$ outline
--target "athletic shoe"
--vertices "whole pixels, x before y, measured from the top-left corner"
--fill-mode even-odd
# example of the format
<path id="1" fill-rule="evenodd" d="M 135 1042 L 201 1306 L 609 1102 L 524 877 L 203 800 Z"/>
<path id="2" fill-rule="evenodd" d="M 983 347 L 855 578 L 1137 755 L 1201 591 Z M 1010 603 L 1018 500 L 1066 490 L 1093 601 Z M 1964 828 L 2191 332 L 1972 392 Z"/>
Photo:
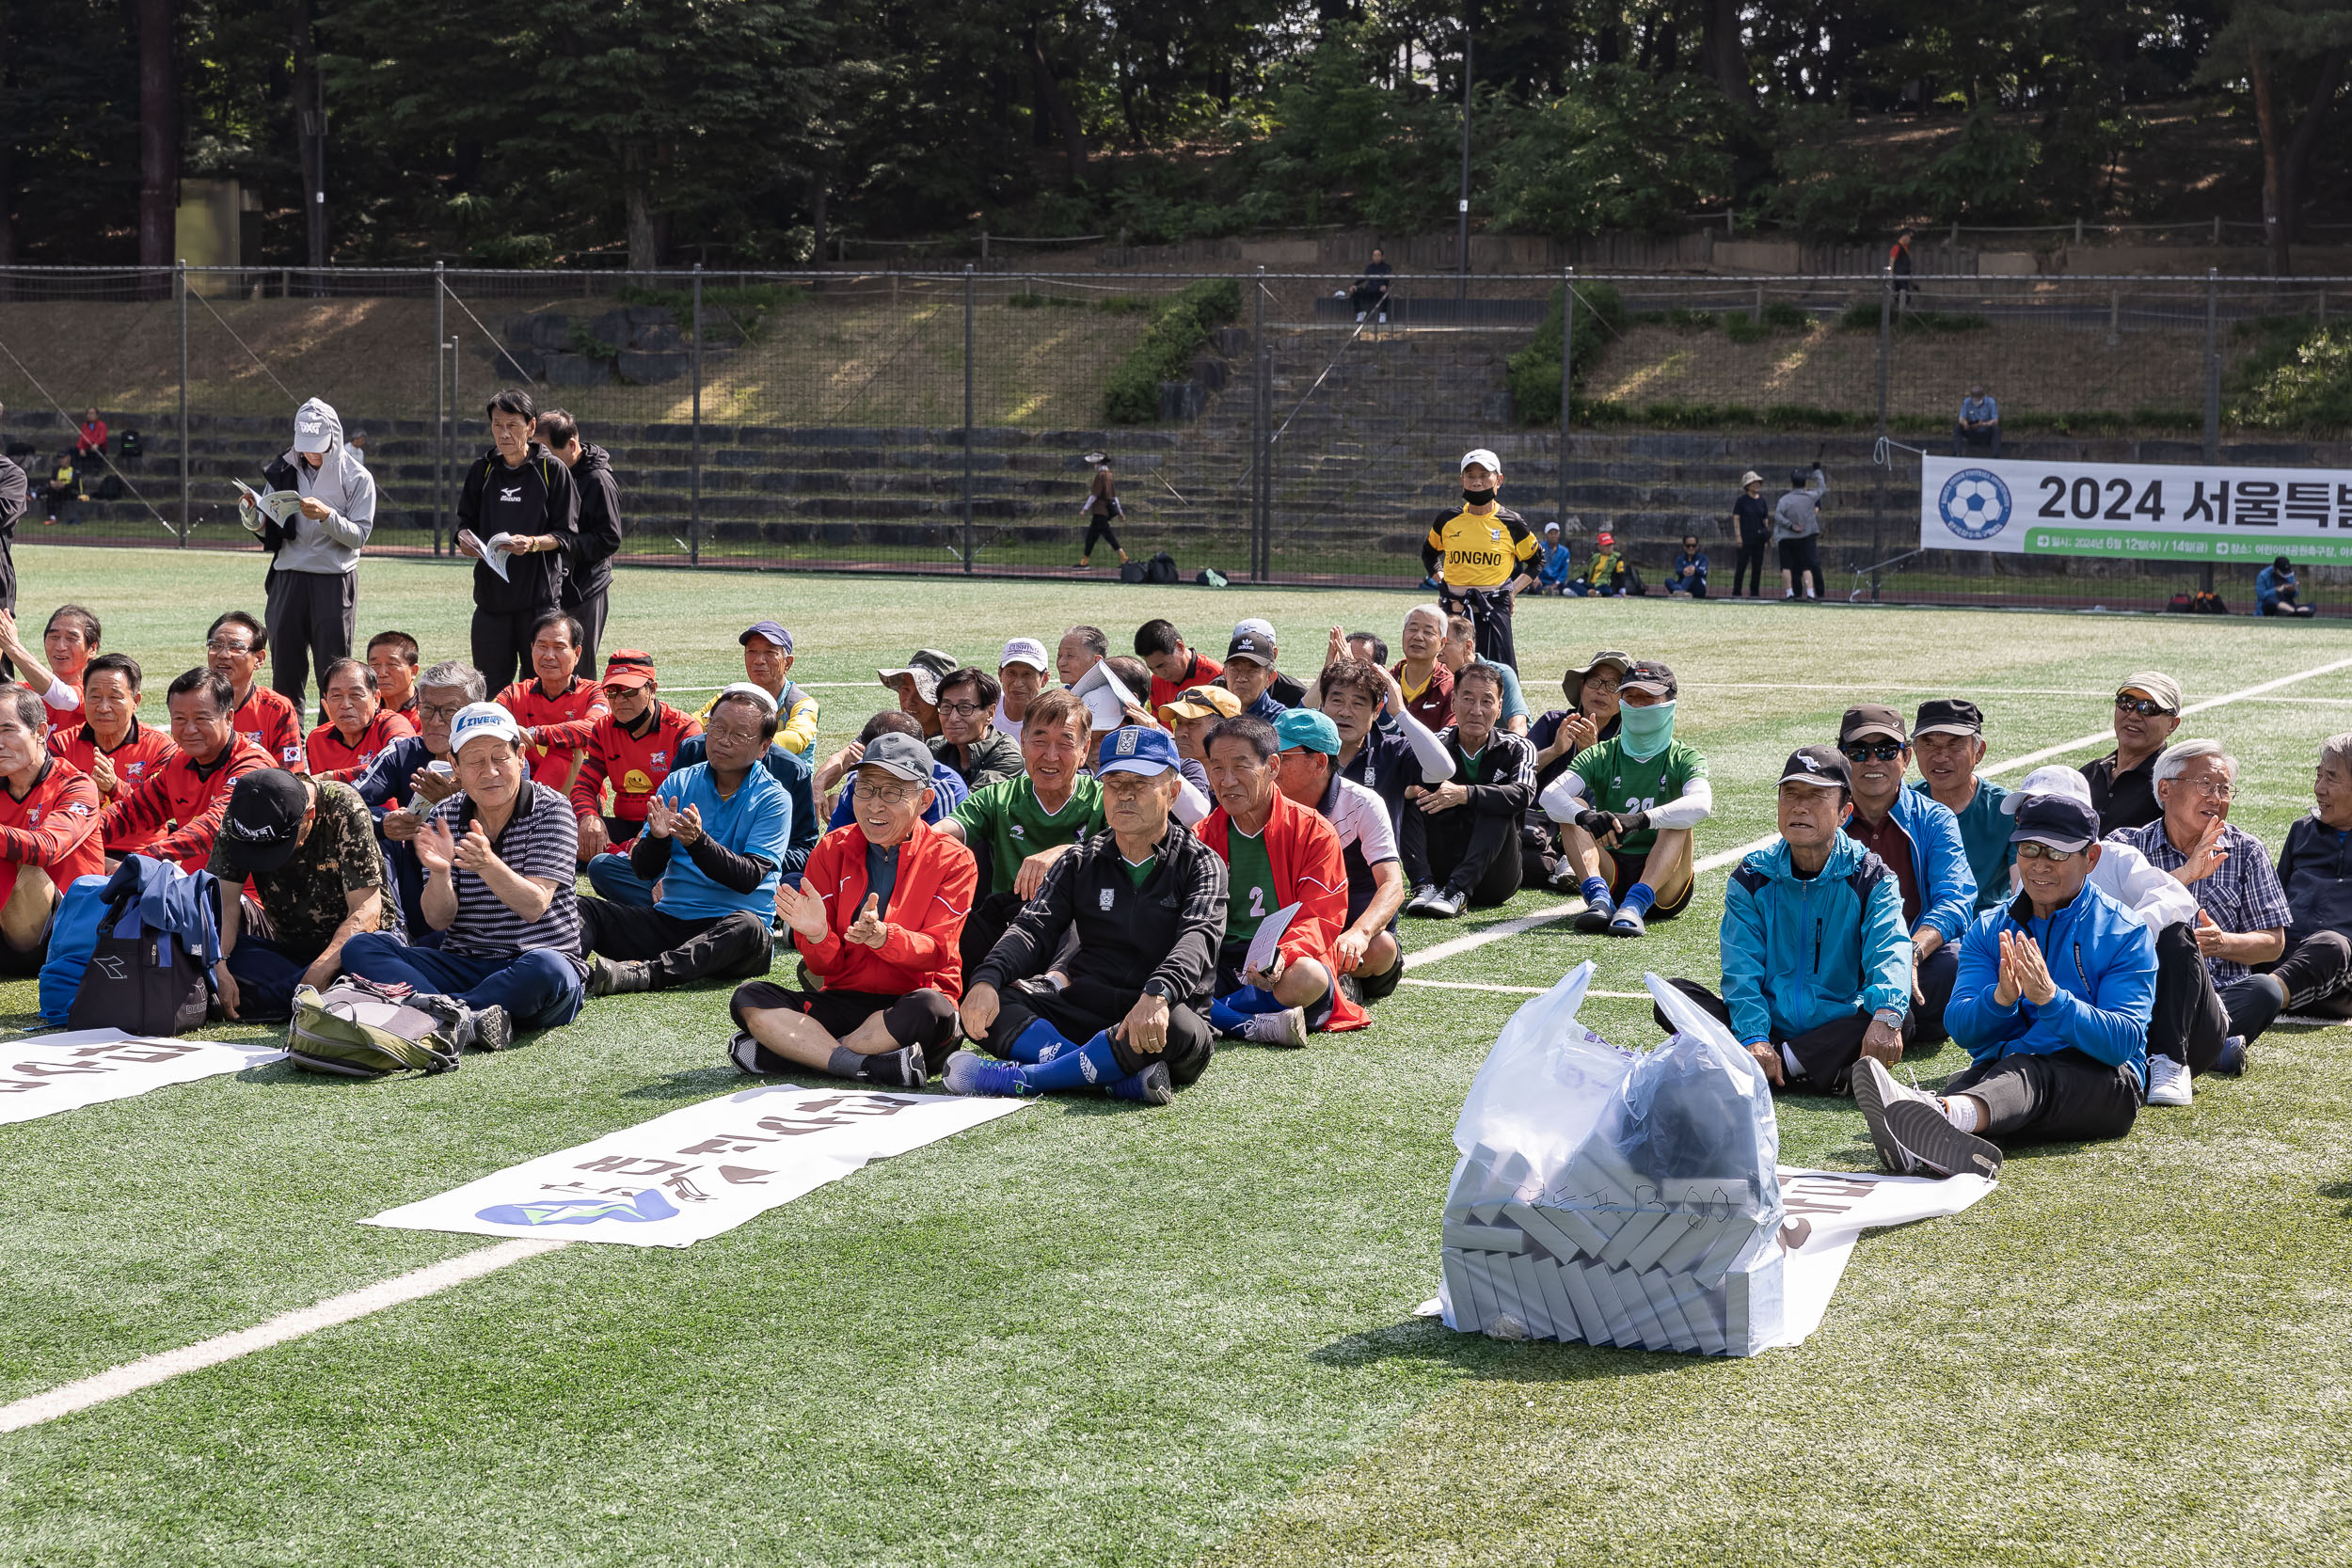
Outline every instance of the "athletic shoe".
<path id="1" fill-rule="evenodd" d="M 1793 591 L 1784 591 L 1783 598 L 1784 602 L 1794 601 L 1797 596 Z"/>
<path id="2" fill-rule="evenodd" d="M 739 1030 L 732 1037 L 728 1050 L 729 1059 L 740 1072 L 750 1075 L 764 1075 L 769 1069 L 761 1064 L 764 1048 L 747 1032 Z"/>
<path id="3" fill-rule="evenodd" d="M 1974 1175 L 1991 1180 L 1996 1177 L 2003 1161 L 2003 1150 L 1988 1140 L 1958 1130 L 1932 1099 L 1924 1097 L 1897 1099 L 1885 1107 L 1884 1121 L 1889 1137 L 1921 1173 L 1939 1176 Z"/>
<path id="4" fill-rule="evenodd" d="M 644 992 L 652 990 L 651 965 L 639 961 L 614 961 L 600 956 L 593 957 L 585 984 L 586 994 L 594 998 L 613 994 Z"/>
<path id="5" fill-rule="evenodd" d="M 1359 1006 L 1365 1005 L 1361 983 L 1354 974 L 1340 975 L 1338 983 L 1341 993 L 1346 1000 Z"/>
<path id="6" fill-rule="evenodd" d="M 1460 915 L 1468 901 L 1466 895 L 1452 889 L 1443 889 L 1433 893 L 1422 909 L 1421 913 L 1427 918 L 1439 919 L 1452 919 Z"/>
<path id="7" fill-rule="evenodd" d="M 1019 1064 L 996 1061 L 974 1052 L 960 1050 L 950 1055 L 946 1065 L 943 1085 L 950 1094 L 972 1096 L 1018 1097 L 1024 1094 L 1026 1087 L 1020 1076 Z"/>
<path id="8" fill-rule="evenodd" d="M 1293 1048 L 1304 1048 L 1311 1042 L 1303 1007 L 1293 1006 L 1278 1011 L 1255 1014 L 1246 1019 L 1240 1031 L 1240 1037 L 1257 1043 Z"/>
<path id="9" fill-rule="evenodd" d="M 858 1076 L 861 1081 L 892 1087 L 921 1088 L 929 1079 L 928 1065 L 923 1049 L 918 1043 L 898 1051 L 868 1055 Z"/>
<path id="10" fill-rule="evenodd" d="M 2210 1070 L 2227 1076 L 2241 1076 L 2247 1069 L 2249 1046 L 2244 1037 L 2234 1035 L 2227 1037 Z"/>
<path id="11" fill-rule="evenodd" d="M 1917 1174 L 1917 1164 L 1891 1134 L 1886 1124 L 1887 1106 L 1920 1093 L 1899 1084 L 1882 1062 L 1866 1056 L 1857 1061 L 1850 1075 L 1851 1088 L 1883 1167 L 1891 1174 L 1906 1176 Z"/>
<path id="12" fill-rule="evenodd" d="M 1175 1092 L 1168 1070 L 1164 1063 L 1154 1062 L 1139 1072 L 1107 1085 L 1105 1091 L 1111 1098 L 1142 1104 L 1165 1106 L 1174 1101 Z"/>
<path id="13" fill-rule="evenodd" d="M 488 1052 L 498 1052 L 512 1048 L 515 1043 L 512 1021 L 506 1009 L 499 1006 L 489 1006 L 471 1010 L 474 1048 Z"/>
<path id="14" fill-rule="evenodd" d="M 1435 884 L 1423 883 L 1417 888 L 1405 907 L 1404 912 L 1415 915 L 1425 913 L 1428 904 L 1438 896 L 1439 890 Z"/>
<path id="15" fill-rule="evenodd" d="M 1607 934 L 1615 937 L 1643 937 L 1647 931 L 1643 912 L 1628 906 L 1618 910 L 1606 927 Z"/>
<path id="16" fill-rule="evenodd" d="M 1585 908 L 1572 918 L 1571 925 L 1575 930 L 1589 934 L 1598 934 L 1607 931 L 1617 911 L 1613 900 L 1606 894 L 1596 899 L 1588 899 Z"/>
<path id="17" fill-rule="evenodd" d="M 1548 886 L 1554 892 L 1564 895 L 1576 894 L 1581 884 L 1581 879 L 1575 869 L 1565 861 L 1547 878 Z"/>
<path id="18" fill-rule="evenodd" d="M 2186 1064 L 2166 1055 L 2153 1055 L 2148 1058 L 2148 1085 L 2146 1103 L 2152 1106 L 2185 1107 L 2193 1103 L 2191 1074 Z"/>
<path id="19" fill-rule="evenodd" d="M 1356 323 L 1360 324 L 1366 320 L 1366 313 L 1362 311 L 1357 311 L 1354 318 Z"/>

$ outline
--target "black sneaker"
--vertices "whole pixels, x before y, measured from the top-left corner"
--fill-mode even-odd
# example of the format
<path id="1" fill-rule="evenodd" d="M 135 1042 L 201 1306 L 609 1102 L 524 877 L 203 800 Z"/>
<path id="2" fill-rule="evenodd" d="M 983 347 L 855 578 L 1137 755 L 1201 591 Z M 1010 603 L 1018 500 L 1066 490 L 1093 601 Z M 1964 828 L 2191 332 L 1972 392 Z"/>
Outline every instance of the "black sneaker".
<path id="1" fill-rule="evenodd" d="M 762 1046 L 748 1032 L 739 1030 L 733 1036 L 728 1048 L 729 1059 L 740 1072 L 749 1075 L 764 1075 L 771 1070 L 761 1060 L 767 1053 Z"/>
<path id="2" fill-rule="evenodd" d="M 928 1080 L 929 1070 L 925 1053 L 921 1045 L 911 1045 L 898 1051 L 867 1055 L 859 1074 L 860 1081 L 890 1087 L 921 1088 Z"/>
<path id="3" fill-rule="evenodd" d="M 1154 1062 L 1139 1072 L 1107 1085 L 1105 1091 L 1111 1098 L 1136 1103 L 1164 1106 L 1174 1103 L 1175 1096 L 1172 1080 L 1164 1062 Z"/>
<path id="4" fill-rule="evenodd" d="M 1883 1169 L 1892 1174 L 1905 1176 L 1918 1174 L 1918 1164 L 1888 1131 L 1886 1109 L 1908 1096 L 1882 1062 L 1867 1057 L 1858 1061 L 1850 1076 L 1853 1096 Z"/>
<path id="5" fill-rule="evenodd" d="M 614 978 L 619 966 L 599 955 L 591 958 L 584 986 L 585 994 L 591 998 L 601 997 L 612 993 L 614 989 Z"/>
<path id="6" fill-rule="evenodd" d="M 470 1010 L 473 1027 L 472 1043 L 475 1049 L 490 1052 L 509 1050 L 515 1043 L 510 1014 L 502 1006 L 490 1006 Z"/>
<path id="7" fill-rule="evenodd" d="M 1940 1108 L 1925 1099 L 1898 1099 L 1884 1107 L 1883 1119 L 1887 1134 L 1899 1151 L 1922 1173 L 1939 1176 L 1976 1175 L 1990 1180 L 1997 1177 L 2004 1156 L 1997 1145 L 1954 1127 Z M 1863 1082 L 1865 1075 L 1857 1073 L 1855 1082 Z"/>

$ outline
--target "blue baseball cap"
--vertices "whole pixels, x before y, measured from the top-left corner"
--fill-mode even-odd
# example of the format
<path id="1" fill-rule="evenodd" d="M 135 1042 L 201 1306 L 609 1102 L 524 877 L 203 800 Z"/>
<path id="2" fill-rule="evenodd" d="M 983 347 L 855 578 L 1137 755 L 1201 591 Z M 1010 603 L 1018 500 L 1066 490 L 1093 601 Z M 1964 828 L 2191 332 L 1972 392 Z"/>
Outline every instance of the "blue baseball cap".
<path id="1" fill-rule="evenodd" d="M 1130 725 L 1104 736 L 1095 769 L 1098 779 L 1115 772 L 1129 772 L 1150 776 L 1176 770 L 1180 760 L 1173 739 L 1165 731 Z"/>
<path id="2" fill-rule="evenodd" d="M 779 623 L 772 620 L 763 620 L 748 627 L 739 638 L 739 643 L 746 645 L 756 636 L 789 653 L 793 651 L 794 644 L 791 633 Z"/>
<path id="3" fill-rule="evenodd" d="M 1335 722 L 1319 709 L 1291 708 L 1280 713 L 1273 726 L 1279 751 L 1305 749 L 1337 757 L 1342 748 Z"/>

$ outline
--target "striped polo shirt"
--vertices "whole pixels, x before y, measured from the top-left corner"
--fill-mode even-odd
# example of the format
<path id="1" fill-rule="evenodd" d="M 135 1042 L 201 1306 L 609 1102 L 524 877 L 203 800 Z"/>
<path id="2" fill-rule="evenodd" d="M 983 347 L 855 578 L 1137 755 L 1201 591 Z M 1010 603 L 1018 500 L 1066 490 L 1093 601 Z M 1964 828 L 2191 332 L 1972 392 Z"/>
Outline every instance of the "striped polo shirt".
<path id="1" fill-rule="evenodd" d="M 576 894 L 578 826 L 566 798 L 546 785 L 530 782 L 506 827 L 493 839 L 493 852 L 516 874 L 556 884 L 546 912 L 536 922 L 525 922 L 480 878 L 461 868 L 452 869 L 459 911 L 442 938 L 445 951 L 506 958 L 527 950 L 547 949 L 565 954 L 585 972 L 580 957 L 582 932 Z M 469 796 L 461 790 L 434 809 L 433 816 L 462 842 L 475 813 Z"/>

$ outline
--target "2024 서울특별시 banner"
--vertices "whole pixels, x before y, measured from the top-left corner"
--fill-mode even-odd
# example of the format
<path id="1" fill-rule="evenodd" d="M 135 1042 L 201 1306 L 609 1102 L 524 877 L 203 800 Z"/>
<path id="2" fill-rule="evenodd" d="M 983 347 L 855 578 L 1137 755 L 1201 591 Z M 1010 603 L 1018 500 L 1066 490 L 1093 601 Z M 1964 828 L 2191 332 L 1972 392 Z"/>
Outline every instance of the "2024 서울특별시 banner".
<path id="1" fill-rule="evenodd" d="M 1994 460 L 1928 456 L 1922 462 L 1920 547 L 2000 553 L 2265 563 L 2280 554 L 2307 563 L 2352 564 L 2352 470 Z"/>

